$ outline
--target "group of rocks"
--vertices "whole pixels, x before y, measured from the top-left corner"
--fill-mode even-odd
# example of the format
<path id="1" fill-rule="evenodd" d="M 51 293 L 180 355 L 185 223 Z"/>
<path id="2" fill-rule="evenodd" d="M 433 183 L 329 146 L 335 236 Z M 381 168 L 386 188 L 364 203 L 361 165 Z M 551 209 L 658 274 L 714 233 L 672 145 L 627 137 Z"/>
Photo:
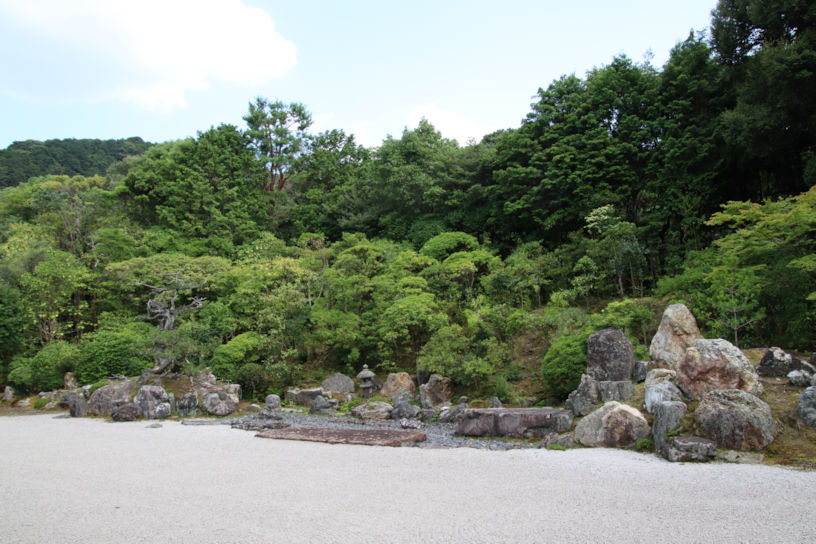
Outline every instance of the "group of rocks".
<path id="1" fill-rule="evenodd" d="M 45 407 L 58 407 L 67 408 L 72 417 L 100 416 L 109 417 L 115 421 L 133 421 L 139 419 L 163 419 L 173 415 L 181 417 L 191 417 L 200 414 L 207 414 L 217 416 L 226 416 L 236 411 L 241 393 L 239 385 L 218 382 L 214 375 L 206 372 L 189 378 L 190 382 L 189 391 L 176 400 L 174 393 L 169 393 L 160 384 L 160 380 L 147 374 L 138 378 L 117 380 L 95 389 L 90 386 L 68 388 L 43 394 L 48 396 L 50 403 Z"/>
<path id="2" fill-rule="evenodd" d="M 787 376 L 791 384 L 811 385 L 813 370 L 810 363 L 799 361 L 777 348 L 769 349 L 756 369 L 739 349 L 724 339 L 703 339 L 692 314 L 683 304 L 675 304 L 667 308 L 650 346 L 651 362 L 634 362 L 631 344 L 620 331 L 608 329 L 589 336 L 587 374 L 582 376 L 580 386 L 568 396 L 567 407 L 577 416 L 584 416 L 575 427 L 574 439 L 584 446 L 629 447 L 639 440 L 651 437 L 658 452 L 671 461 L 710 460 L 718 448 L 745 451 L 764 449 L 774 440 L 776 429 L 770 406 L 759 398 L 763 389 L 758 376 Z M 816 426 L 816 389 L 812 385 L 799 397 L 799 415 L 808 425 Z M 621 403 L 634 395 L 633 381 L 645 381 L 645 410 L 652 415 L 652 426 L 638 409 Z M 677 436 L 687 414 L 689 400 L 699 401 L 692 420 L 695 428 L 702 436 Z"/>

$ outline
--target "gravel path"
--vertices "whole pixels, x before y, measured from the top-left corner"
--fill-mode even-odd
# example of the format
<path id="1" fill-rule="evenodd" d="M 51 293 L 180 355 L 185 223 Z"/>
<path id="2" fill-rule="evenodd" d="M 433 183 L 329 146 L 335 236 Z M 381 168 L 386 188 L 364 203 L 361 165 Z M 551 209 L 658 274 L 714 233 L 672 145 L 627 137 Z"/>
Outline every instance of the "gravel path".
<path id="1" fill-rule="evenodd" d="M 189 426 L 169 421 L 151 429 L 146 422 L 112 423 L 96 419 L 56 419 L 51 415 L 0 418 L 0 528 L 0 541 L 13 543 L 202 542 L 222 543 L 277 542 L 363 543 L 368 542 L 513 542 L 816 543 L 816 474 L 766 466 L 670 464 L 657 458 L 624 451 L 597 449 L 562 451 L 528 449 L 499 452 L 472 449 L 381 448 L 256 439 L 253 433 L 234 430 L 225 425 Z"/>

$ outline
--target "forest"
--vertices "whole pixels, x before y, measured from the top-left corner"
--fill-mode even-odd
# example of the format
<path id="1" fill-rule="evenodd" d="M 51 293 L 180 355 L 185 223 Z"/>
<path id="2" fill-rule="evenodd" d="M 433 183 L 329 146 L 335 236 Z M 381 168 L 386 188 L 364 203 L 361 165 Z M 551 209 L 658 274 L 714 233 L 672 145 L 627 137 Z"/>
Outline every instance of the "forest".
<path id="1" fill-rule="evenodd" d="M 31 393 L 59 388 L 69 370 L 85 385 L 113 375 L 137 375 L 145 369 L 191 373 L 207 368 L 220 378 L 240 382 L 248 399 L 339 370 L 355 375 L 365 363 L 378 372 L 401 370 L 444 373 L 462 390 L 515 402 L 524 396 L 562 400 L 577 384 L 586 361 L 586 338 L 593 332 L 614 325 L 632 338 L 638 358 L 648 358 L 648 344 L 666 305 L 680 300 L 690 307 L 706 337 L 723 337 L 743 347 L 772 345 L 808 353 L 816 348 L 816 6 L 813 2 L 721 0 L 712 14 L 710 31 L 690 33 L 660 69 L 619 56 L 581 76 L 566 75 L 540 88 L 522 124 L 463 145 L 444 138 L 427 120 L 369 149 L 341 130 L 313 133 L 306 105 L 256 97 L 249 103 L 243 127 L 224 124 L 201 131 L 195 138 L 150 145 L 135 137 L 97 174 L 70 166 L 102 146 L 98 142 L 76 139 L 59 161 L 38 142 L 14 143 L 2 155 L 0 206 L 0 382 Z"/>

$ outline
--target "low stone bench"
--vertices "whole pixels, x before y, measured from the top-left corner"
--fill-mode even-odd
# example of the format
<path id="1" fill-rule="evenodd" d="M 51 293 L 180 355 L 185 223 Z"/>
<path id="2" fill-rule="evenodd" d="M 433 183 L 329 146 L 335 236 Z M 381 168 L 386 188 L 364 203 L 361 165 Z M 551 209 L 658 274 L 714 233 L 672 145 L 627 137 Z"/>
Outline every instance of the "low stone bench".
<path id="1" fill-rule="evenodd" d="M 519 438 L 541 437 L 554 432 L 559 433 L 567 431 L 571 428 L 573 416 L 569 410 L 544 407 L 542 408 L 502 408 L 468 409 L 463 412 L 456 428 L 456 434 L 468 436 L 501 436 Z"/>

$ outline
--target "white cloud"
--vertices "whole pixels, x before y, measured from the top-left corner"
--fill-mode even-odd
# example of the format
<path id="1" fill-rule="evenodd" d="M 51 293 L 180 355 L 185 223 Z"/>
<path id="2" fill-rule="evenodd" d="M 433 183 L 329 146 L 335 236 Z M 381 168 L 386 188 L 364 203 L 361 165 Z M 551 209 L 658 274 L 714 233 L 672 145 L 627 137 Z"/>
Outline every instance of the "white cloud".
<path id="1" fill-rule="evenodd" d="M 56 95 L 89 101 L 112 100 L 131 102 L 146 108 L 164 111 L 185 107 L 187 92 L 208 89 L 217 82 L 245 86 L 260 85 L 281 76 L 296 64 L 296 47 L 276 31 L 271 17 L 261 9 L 248 7 L 238 0 L 44 0 L 0 3 L 0 17 L 27 41 L 18 49 L 25 60 L 15 64 L 16 73 L 4 75 L 7 92 L 24 93 L 46 99 Z"/>
<path id="2" fill-rule="evenodd" d="M 490 131 L 458 113 L 446 110 L 433 103 L 429 103 L 415 107 L 406 119 L 411 127 L 416 127 L 423 117 L 429 121 L 444 137 L 457 140 L 460 145 L 466 145 L 471 138 L 477 142 Z"/>

